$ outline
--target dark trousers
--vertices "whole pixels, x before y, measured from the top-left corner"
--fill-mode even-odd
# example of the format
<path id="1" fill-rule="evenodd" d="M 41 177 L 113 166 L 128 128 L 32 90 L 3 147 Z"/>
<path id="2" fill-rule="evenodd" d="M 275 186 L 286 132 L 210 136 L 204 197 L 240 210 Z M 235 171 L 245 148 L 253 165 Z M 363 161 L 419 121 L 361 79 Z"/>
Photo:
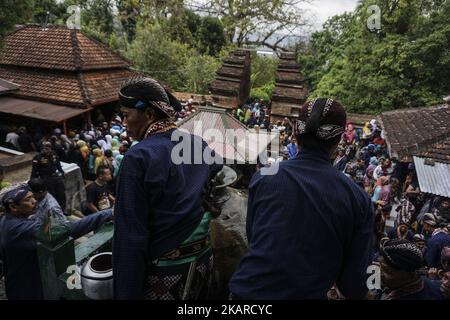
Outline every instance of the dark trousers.
<path id="1" fill-rule="evenodd" d="M 65 189 L 64 180 L 62 177 L 56 176 L 52 176 L 50 177 L 42 177 L 42 179 L 47 188 L 49 193 L 55 198 L 61 207 L 64 212 L 65 212 L 66 208 L 66 196 Z"/>

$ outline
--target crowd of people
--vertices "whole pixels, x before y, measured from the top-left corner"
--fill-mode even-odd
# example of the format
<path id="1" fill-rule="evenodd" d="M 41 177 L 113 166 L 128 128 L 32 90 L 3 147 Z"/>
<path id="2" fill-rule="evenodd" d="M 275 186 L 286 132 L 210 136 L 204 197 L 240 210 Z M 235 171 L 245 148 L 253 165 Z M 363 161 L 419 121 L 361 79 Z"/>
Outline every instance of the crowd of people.
<path id="1" fill-rule="evenodd" d="M 66 136 L 59 127 L 44 135 L 38 132 L 32 135 L 28 133 L 26 128 L 20 128 L 7 134 L 5 143 L 8 147 L 21 151 L 39 151 L 33 159 L 30 179 L 40 178 L 65 212 L 66 212 L 66 199 L 64 181 L 65 174 L 60 162 L 77 164 L 81 170 L 82 176 L 86 185 L 87 201 L 80 205 L 81 211 L 86 215 L 112 207 L 115 189 L 115 182 L 119 173 L 121 161 L 131 145 L 135 143 L 132 138 L 128 137 L 121 118 L 117 115 L 109 122 L 103 122 L 86 130 L 70 130 Z M 25 143 L 15 143 L 24 135 L 26 135 Z M 11 139 L 17 135 L 19 139 Z M 17 134 L 16 131 L 22 134 Z"/>
<path id="2" fill-rule="evenodd" d="M 265 176 L 257 172 L 250 181 L 247 219 L 248 249 L 228 284 L 232 299 L 330 299 L 433 300 L 450 299 L 450 199 L 421 192 L 414 166 L 389 157 L 383 132 L 375 119 L 358 130 L 347 120 L 344 108 L 332 99 L 315 99 L 301 108 L 299 118 L 294 120 L 284 119 L 273 125 L 265 121 L 270 110 L 258 101 L 232 111 L 234 116 L 247 125 L 280 133 L 282 161 L 277 174 Z M 50 134 L 33 136 L 20 129 L 28 137 L 18 144 L 12 133 L 6 141 L 14 148 L 41 150 L 34 158 L 30 182 L 15 188 L 4 181 L 1 171 L 2 203 L 7 213 L 0 217 L 0 229 L 5 238 L 0 240 L 0 255 L 8 266 L 6 270 L 8 298 L 43 298 L 39 279 L 35 237 L 30 234 L 41 228 L 44 220 L 50 217 L 64 222 L 75 236 L 84 235 L 111 218 L 113 205 L 115 226 L 113 247 L 114 277 L 114 295 L 116 299 L 163 299 L 205 298 L 213 257 L 209 240 L 209 225 L 212 205 L 207 192 L 211 179 L 222 169 L 222 165 L 206 163 L 173 165 L 170 154 L 175 146 L 170 135 L 177 127 L 175 121 L 195 111 L 191 100 L 184 107 L 153 78 L 138 78 L 127 81 L 120 91 L 121 114 L 87 130 L 70 131 L 66 136 L 57 128 Z M 68 221 L 64 191 L 64 172 L 60 161 L 78 164 L 86 184 L 87 200 L 80 206 L 85 219 Z M 369 265 L 380 268 L 380 285 L 367 286 Z M 203 152 L 212 152 L 203 140 Z"/>

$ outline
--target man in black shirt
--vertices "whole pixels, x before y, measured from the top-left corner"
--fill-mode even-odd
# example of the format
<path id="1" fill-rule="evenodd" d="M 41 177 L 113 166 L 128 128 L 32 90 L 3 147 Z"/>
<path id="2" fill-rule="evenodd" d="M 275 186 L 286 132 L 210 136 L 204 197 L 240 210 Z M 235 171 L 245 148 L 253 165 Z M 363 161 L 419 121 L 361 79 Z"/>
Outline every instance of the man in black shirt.
<path id="1" fill-rule="evenodd" d="M 41 178 L 46 186 L 49 192 L 59 203 L 63 211 L 65 211 L 66 205 L 66 200 L 64 180 L 65 174 L 61 166 L 60 159 L 51 148 L 51 144 L 49 142 L 45 142 L 41 152 L 33 158 L 32 165 L 32 170 L 30 179 L 37 178 Z"/>
<path id="2" fill-rule="evenodd" d="M 109 187 L 108 182 L 112 180 L 112 176 L 111 171 L 108 167 L 104 166 L 100 166 L 97 170 L 97 179 L 86 188 L 87 198 L 83 214 L 87 215 L 111 208 L 115 200 Z"/>
<path id="3" fill-rule="evenodd" d="M 34 144 L 31 136 L 27 131 L 25 127 L 23 127 L 19 129 L 19 134 L 18 143 L 22 151 L 22 152 L 27 153 L 31 152 L 36 151 L 36 148 Z"/>

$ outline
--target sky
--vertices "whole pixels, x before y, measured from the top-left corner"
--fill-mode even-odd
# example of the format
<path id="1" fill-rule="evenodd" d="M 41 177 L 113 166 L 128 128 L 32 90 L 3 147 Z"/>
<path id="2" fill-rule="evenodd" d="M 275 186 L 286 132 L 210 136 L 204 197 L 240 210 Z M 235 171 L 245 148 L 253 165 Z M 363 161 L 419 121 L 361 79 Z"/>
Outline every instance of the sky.
<path id="1" fill-rule="evenodd" d="M 312 3 L 307 5 L 306 4 L 301 6 L 309 10 L 314 17 L 314 29 L 319 30 L 324 22 L 331 16 L 341 14 L 345 12 L 352 12 L 356 7 L 358 0 L 312 0 Z"/>

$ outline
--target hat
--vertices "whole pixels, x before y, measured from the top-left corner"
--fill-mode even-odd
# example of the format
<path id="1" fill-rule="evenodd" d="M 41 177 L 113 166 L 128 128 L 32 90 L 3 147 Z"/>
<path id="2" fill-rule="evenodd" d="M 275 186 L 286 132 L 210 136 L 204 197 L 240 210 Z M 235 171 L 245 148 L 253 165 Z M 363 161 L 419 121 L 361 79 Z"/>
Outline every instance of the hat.
<path id="1" fill-rule="evenodd" d="M 320 140 L 326 141 L 338 138 L 345 132 L 346 119 L 346 113 L 344 109 L 336 100 L 320 98 L 312 101 L 304 105 L 299 111 L 299 115 L 298 120 L 295 120 L 293 124 L 294 133 L 297 135 L 313 134 Z"/>
<path id="2" fill-rule="evenodd" d="M 122 106 L 129 108 L 133 108 L 141 110 L 150 107 L 157 108 L 169 117 L 174 118 L 176 112 L 182 111 L 182 104 L 167 90 L 158 82 L 154 78 L 138 76 L 130 79 L 125 82 L 119 92 L 119 99 Z"/>
<path id="3" fill-rule="evenodd" d="M 11 190 L 4 194 L 2 199 L 2 203 L 6 210 L 8 210 L 10 204 L 14 204 L 12 203 L 18 204 L 31 190 L 29 186 L 27 185 L 22 185 L 20 186 L 15 188 Z"/>
<path id="4" fill-rule="evenodd" d="M 426 213 L 423 217 L 423 223 L 426 223 L 431 226 L 435 226 L 437 225 L 436 218 L 432 213 Z"/>
<path id="5" fill-rule="evenodd" d="M 381 242 L 380 254 L 385 260 L 387 264 L 396 269 L 401 270 L 413 272 L 423 266 L 423 255 L 421 251 L 417 245 L 410 241 L 402 239 L 395 239 L 393 240 L 385 240 Z"/>
<path id="6" fill-rule="evenodd" d="M 425 236 L 422 234 L 415 234 L 413 237 L 413 239 L 415 242 L 420 241 L 425 241 Z"/>

